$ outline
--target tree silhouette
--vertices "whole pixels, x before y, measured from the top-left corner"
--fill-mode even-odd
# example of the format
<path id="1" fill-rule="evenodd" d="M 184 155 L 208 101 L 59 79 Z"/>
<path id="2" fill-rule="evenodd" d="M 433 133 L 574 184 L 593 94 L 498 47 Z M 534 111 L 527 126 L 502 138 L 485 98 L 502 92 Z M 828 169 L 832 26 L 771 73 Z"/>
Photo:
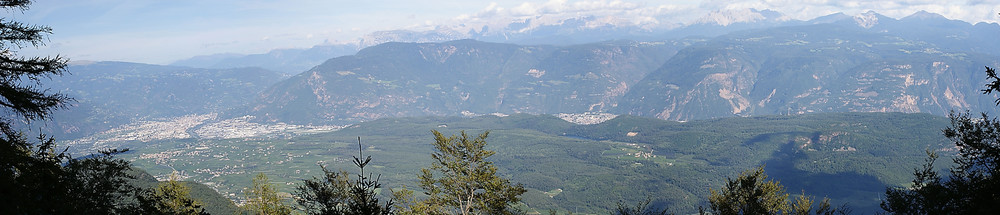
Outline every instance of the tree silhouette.
<path id="1" fill-rule="evenodd" d="M 129 213 L 133 187 L 127 182 L 134 177 L 127 173 L 131 165 L 126 161 L 111 157 L 127 150 L 106 150 L 82 159 L 74 159 L 64 150 L 57 147 L 54 138 L 41 134 L 33 141 L 12 125 L 16 122 L 29 124 L 33 121 L 48 119 L 53 110 L 64 107 L 72 99 L 62 94 L 50 92 L 41 86 L 41 80 L 65 73 L 67 60 L 61 57 L 28 57 L 17 55 L 21 49 L 42 46 L 52 29 L 45 26 L 27 24 L 5 18 L 0 18 L 0 194 L 0 214 L 114 214 Z M 9 11 L 25 11 L 30 4 L 30 0 L 0 0 L 0 8 Z"/>
<path id="2" fill-rule="evenodd" d="M 52 33 L 52 29 L 46 26 L 32 25 L 3 18 L 0 22 L 0 106 L 5 113 L 0 116 L 0 130 L 4 135 L 11 136 L 19 134 L 11 126 L 13 120 L 20 118 L 26 121 L 45 119 L 49 116 L 52 110 L 62 107 L 72 99 L 65 95 L 57 93 L 49 93 L 39 85 L 42 78 L 49 78 L 54 75 L 62 75 L 65 71 L 67 60 L 59 56 L 51 57 L 26 57 L 17 55 L 19 50 L 28 47 L 38 47 L 43 45 L 47 35 Z M 0 7 L 8 11 L 13 10 L 23 11 L 28 8 L 30 1 L 26 0 L 5 0 L 0 2 Z"/>

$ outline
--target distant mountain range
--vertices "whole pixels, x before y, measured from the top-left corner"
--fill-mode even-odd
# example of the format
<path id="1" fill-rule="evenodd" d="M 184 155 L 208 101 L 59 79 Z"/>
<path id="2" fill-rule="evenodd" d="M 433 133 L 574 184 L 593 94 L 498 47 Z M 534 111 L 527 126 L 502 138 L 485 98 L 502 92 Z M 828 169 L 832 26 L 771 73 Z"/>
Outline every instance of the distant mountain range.
<path id="1" fill-rule="evenodd" d="M 354 54 L 361 48 L 357 45 L 353 44 L 342 44 L 340 45 L 318 45 L 308 49 L 283 49 L 273 50 L 267 53 L 246 55 L 236 54 L 219 54 L 200 56 L 196 56 L 191 58 L 178 61 L 170 64 L 172 66 L 178 66 L 217 69 L 253 67 L 258 67 L 291 75 L 299 73 L 309 69 L 331 58 Z"/>
<path id="2" fill-rule="evenodd" d="M 998 66 L 1000 43 L 992 38 L 1000 34 L 1000 24 L 970 24 L 923 11 L 898 20 L 872 12 L 857 15 L 833 14 L 807 21 L 790 20 L 774 11 L 746 10 L 714 13 L 696 22 L 664 31 L 675 34 L 655 37 L 651 30 L 641 34 L 657 40 L 621 40 L 569 45 L 522 45 L 471 40 L 417 43 L 390 42 L 365 48 L 352 55 L 347 53 L 360 46 L 318 46 L 308 50 L 277 50 L 263 55 L 198 57 L 177 64 L 220 68 L 231 67 L 240 69 L 201 69 L 179 66 L 162 66 L 115 62 L 72 65 L 69 76 L 58 77 L 45 86 L 68 93 L 81 101 L 55 118 L 55 131 L 89 133 L 141 119 L 215 113 L 225 117 L 253 116 L 259 122 L 345 124 L 388 117 L 435 115 L 469 115 L 527 113 L 542 114 L 596 112 L 645 116 L 679 121 L 722 117 L 823 112 L 921 112 L 943 115 L 952 110 L 991 111 L 993 97 L 980 95 L 979 88 L 984 85 L 983 66 Z M 598 36 L 590 31 L 559 31 L 562 35 Z M 524 35 L 542 35 L 543 26 L 533 25 Z M 263 66 L 286 69 L 278 72 L 253 68 Z M 412 32 L 415 40 L 430 32 Z M 430 38 L 451 39 L 442 32 Z M 64 125 L 63 118 L 81 126 Z M 623 37 L 641 35 L 617 32 Z M 82 121 L 101 126 L 83 126 Z M 273 63 L 280 57 L 284 63 Z"/>
<path id="3" fill-rule="evenodd" d="M 232 111 L 250 104 L 262 90 L 285 77 L 277 72 L 256 68 L 220 69 L 206 69 L 119 62 L 78 62 L 69 66 L 67 74 L 43 81 L 42 86 L 49 87 L 53 91 L 63 93 L 75 99 L 69 106 L 54 113 L 50 122 L 45 122 L 45 133 L 54 135 L 60 139 L 78 138 L 93 133 L 107 130 L 116 126 L 144 119 L 169 118 L 193 114 L 219 113 Z"/>
<path id="4" fill-rule="evenodd" d="M 719 117 L 827 112 L 922 112 L 944 115 L 953 110 L 988 111 L 993 98 L 979 95 L 979 89 L 984 83 L 983 66 L 998 66 L 996 53 L 1000 45 L 987 39 L 1000 34 L 1000 24 L 974 25 L 923 12 L 898 20 L 870 12 L 853 17 L 837 14 L 819 18 L 811 23 L 739 31 L 709 39 L 677 39 L 658 42 L 610 42 L 568 46 L 530 46 L 492 43 L 467 40 L 439 43 L 388 43 L 364 49 L 356 55 L 334 58 L 308 71 L 277 84 L 266 91 L 251 113 L 268 120 L 290 122 L 359 121 L 388 117 L 502 113 L 555 113 L 610 112 L 684 121 Z M 737 25 L 709 18 L 706 23 Z M 761 19 L 775 20 L 772 15 Z"/>
<path id="5" fill-rule="evenodd" d="M 881 22 L 891 22 L 896 20 L 871 12 L 853 17 L 842 13 L 837 13 L 805 21 L 791 19 L 781 13 L 771 10 L 742 9 L 714 11 L 689 23 L 663 21 L 653 22 L 642 22 L 630 21 L 611 15 L 582 15 L 554 20 L 550 16 L 527 17 L 503 23 L 440 25 L 430 30 L 390 30 L 373 32 L 351 42 L 318 45 L 307 49 L 280 49 L 260 54 L 221 54 L 197 56 L 172 63 L 171 65 L 207 68 L 259 67 L 290 74 L 297 74 L 323 62 L 327 59 L 354 54 L 360 49 L 390 42 L 414 42 L 418 43 L 441 42 L 468 39 L 498 43 L 509 43 L 523 45 L 573 45 L 615 40 L 658 41 L 691 37 L 712 37 L 742 30 L 798 25 L 828 23 L 844 20 L 853 20 L 860 26 L 873 25 Z M 951 28 L 968 24 L 953 20 L 948 20 L 939 15 L 921 11 L 905 19 L 913 18 L 943 20 L 945 25 L 929 24 L 928 26 Z M 928 29 L 909 29 L 913 33 Z M 659 20 L 670 20 L 664 16 Z M 997 43 L 991 40 L 983 40 L 986 42 Z"/>
<path id="6" fill-rule="evenodd" d="M 767 10 L 745 9 L 741 10 L 717 11 L 709 14 L 693 23 L 688 24 L 663 22 L 653 25 L 645 24 L 641 25 L 603 16 L 588 15 L 551 22 L 547 18 L 537 17 L 513 21 L 502 26 L 441 26 L 426 31 L 400 30 L 377 31 L 366 35 L 356 41 L 339 44 L 322 44 L 306 49 L 280 49 L 260 54 L 236 54 L 228 53 L 198 56 L 173 62 L 169 65 L 214 69 L 246 67 L 258 67 L 290 74 L 300 73 L 331 58 L 354 54 L 361 49 L 389 42 L 409 42 L 426 43 L 470 39 L 489 42 L 528 45 L 569 45 L 591 43 L 612 40 L 624 40 L 653 41 L 667 39 L 676 39 L 691 36 L 715 36 L 738 30 L 784 25 L 793 23 L 778 12 Z"/>
<path id="7" fill-rule="evenodd" d="M 991 109 L 992 98 L 980 95 L 979 89 L 985 84 L 983 66 L 997 66 L 996 56 L 948 45 L 954 41 L 929 42 L 939 38 L 931 36 L 926 40 L 908 39 L 879 29 L 874 31 L 858 26 L 830 24 L 773 28 L 728 34 L 684 49 L 656 71 L 647 76 L 626 94 L 619 112 L 675 120 L 770 114 L 798 114 L 812 112 L 923 112 L 943 115 L 952 110 L 966 110 L 981 111 Z M 911 25 L 902 22 L 897 25 Z"/>
<path id="8" fill-rule="evenodd" d="M 439 42 L 463 39 L 472 39 L 481 41 L 527 45 L 545 44 L 550 45 L 571 45 L 613 40 L 635 40 L 644 41 L 674 39 L 692 36 L 703 37 L 711 37 L 731 32 L 747 29 L 799 24 L 803 21 L 792 20 L 775 11 L 768 10 L 744 9 L 742 10 L 728 10 L 712 12 L 691 23 L 658 22 L 652 23 L 639 23 L 627 21 L 611 16 L 585 15 L 554 21 L 549 17 L 531 17 L 513 21 L 503 26 L 490 25 L 476 26 L 463 25 L 453 26 L 439 26 L 432 30 L 425 31 L 395 30 L 374 32 L 362 38 L 359 43 L 364 47 L 372 46 L 388 42 Z"/>
<path id="9" fill-rule="evenodd" d="M 510 113 L 602 112 L 612 110 L 630 86 L 658 67 L 688 42 L 674 41 L 653 43 L 624 41 L 562 47 L 548 46 L 526 46 L 462 40 L 442 43 L 388 43 L 364 49 L 356 55 L 334 58 L 308 71 L 281 82 L 265 91 L 251 114 L 263 119 L 296 123 L 334 121 L 361 121 L 387 117 L 401 117 L 405 116 Z"/>
<path id="10" fill-rule="evenodd" d="M 57 111 L 41 131 L 64 141 L 89 135 L 122 144 L 68 145 L 84 151 L 109 146 L 133 147 L 130 156 L 141 167 L 160 174 L 177 170 L 230 195 L 241 191 L 247 173 L 272 170 L 283 190 L 318 171 L 316 164 L 346 165 L 358 137 L 363 137 L 368 151 L 373 151 L 388 187 L 409 183 L 428 158 L 427 130 L 436 129 L 448 132 L 494 130 L 490 143 L 498 151 L 496 164 L 530 190 L 524 197 L 532 209 L 603 211 L 611 206 L 606 195 L 619 195 L 630 201 L 640 201 L 638 194 L 664 197 L 653 204 L 693 213 L 709 191 L 740 170 L 767 163 L 767 173 L 793 191 L 829 197 L 863 211 L 875 211 L 884 186 L 908 183 L 911 169 L 925 158 L 924 150 L 948 151 L 952 147 L 939 133 L 949 111 L 992 111 L 995 97 L 980 94 L 985 82 L 984 66 L 1000 67 L 1000 24 L 970 24 L 923 11 L 898 20 L 872 12 L 857 15 L 833 14 L 806 21 L 790 20 L 772 10 L 719 11 L 695 22 L 664 27 L 622 24 L 597 17 L 582 17 L 548 25 L 525 20 L 500 29 L 486 28 L 470 31 L 441 28 L 431 31 L 383 31 L 352 45 L 317 46 L 307 50 L 277 50 L 266 54 L 201 56 L 166 66 L 120 62 L 76 62 L 68 68 L 70 74 L 43 81 L 42 85 L 77 99 L 68 108 Z M 576 125 L 546 114 L 587 112 L 578 116 L 600 118 L 591 125 Z M 898 112 L 927 114 L 822 112 Z M 353 125 L 311 127 L 302 125 Z"/>

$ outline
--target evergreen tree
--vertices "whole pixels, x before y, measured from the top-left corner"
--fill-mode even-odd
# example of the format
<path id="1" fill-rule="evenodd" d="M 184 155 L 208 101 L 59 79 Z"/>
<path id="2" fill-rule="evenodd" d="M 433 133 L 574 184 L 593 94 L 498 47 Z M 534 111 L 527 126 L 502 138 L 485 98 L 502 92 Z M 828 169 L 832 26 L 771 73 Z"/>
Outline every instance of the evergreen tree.
<path id="1" fill-rule="evenodd" d="M 667 209 L 657 210 L 650 207 L 651 199 L 647 198 L 647 199 L 638 203 L 632 207 L 627 206 L 624 201 L 619 201 L 615 210 L 613 211 L 612 215 L 668 215 Z M 549 213 L 553 214 L 556 212 L 552 211 Z"/>
<path id="2" fill-rule="evenodd" d="M 296 202 L 303 207 L 308 214 L 316 215 L 325 214 L 338 214 L 346 204 L 349 198 L 349 191 L 351 186 L 347 172 L 343 171 L 336 172 L 328 170 L 325 166 L 321 166 L 324 173 L 324 179 L 315 178 L 304 180 L 302 185 L 296 186 Z"/>
<path id="3" fill-rule="evenodd" d="M 762 167 L 758 167 L 742 172 L 735 180 L 727 179 L 726 185 L 719 191 L 711 189 L 709 198 L 710 208 L 714 214 L 730 215 L 733 214 L 778 214 L 782 212 L 789 211 L 789 204 L 788 195 L 779 183 L 768 179 Z"/>
<path id="4" fill-rule="evenodd" d="M 271 183 L 266 175 L 262 173 L 258 173 L 252 180 L 252 185 L 245 193 L 248 200 L 247 204 L 243 206 L 245 210 L 252 214 L 269 215 L 286 215 L 291 214 L 292 208 L 284 203 L 282 198 L 278 194 L 277 188 Z"/>
<path id="5" fill-rule="evenodd" d="M 12 122 L 19 118 L 25 121 L 29 121 L 47 119 L 52 110 L 63 107 L 72 99 L 62 94 L 48 92 L 40 86 L 40 81 L 53 75 L 62 75 L 65 71 L 67 60 L 58 56 L 54 57 L 28 57 L 18 56 L 18 52 L 21 48 L 42 46 L 48 34 L 53 30 L 47 26 L 31 25 L 8 19 L 0 19 L 0 106 L 3 113 L 0 117 L 0 131 L 10 139 L 22 135 L 12 128 Z M 11 11 L 25 11 L 32 1 L 26 0 L 0 0 L 0 9 Z M 13 146 L 4 146 L 8 149 L 20 149 L 21 153 L 31 146 L 19 145 L 15 142 Z"/>
<path id="6" fill-rule="evenodd" d="M 137 189 L 129 182 L 136 177 L 128 173 L 131 165 L 127 161 L 113 158 L 113 154 L 123 152 L 116 150 L 109 150 L 85 159 L 71 159 L 68 154 L 54 151 L 54 139 L 40 135 L 37 149 L 24 153 L 22 157 L 3 157 L 13 161 L 10 169 L 5 168 L 0 183 L 0 214 L 129 214 L 133 209 L 133 191 Z M 20 136 L 8 140 L 23 144 L 29 142 Z"/>
<path id="7" fill-rule="evenodd" d="M 64 207 L 65 212 L 72 214 L 131 214 L 134 202 L 134 191 L 140 189 L 130 183 L 136 178 L 129 173 L 132 165 L 127 161 L 113 157 L 113 155 L 124 152 L 124 150 L 107 150 L 85 159 L 71 159 L 64 164 L 61 183 L 66 183 L 68 190 L 52 190 L 52 194 L 61 193 L 53 196 L 66 195 L 62 200 L 68 207 Z"/>
<path id="8" fill-rule="evenodd" d="M 176 174 L 172 174 L 167 182 L 160 182 L 156 187 L 151 190 L 147 190 L 137 196 L 140 206 L 136 212 L 139 214 L 162 215 L 169 215 L 173 214 L 180 215 L 193 215 L 208 214 L 199 202 L 193 199 L 190 195 L 190 188 L 179 181 Z"/>
<path id="9" fill-rule="evenodd" d="M 371 173 L 365 177 L 364 169 L 371 160 L 371 156 L 364 157 L 360 137 L 359 138 L 359 156 L 354 158 L 354 163 L 360 170 L 356 181 L 350 182 L 347 171 L 333 172 L 321 167 L 325 174 L 324 181 L 317 178 L 305 180 L 303 185 L 297 186 L 297 202 L 305 207 L 307 213 L 317 215 L 355 215 L 385 215 L 392 214 L 392 200 L 380 205 L 376 190 L 381 187 L 379 180 L 381 175 L 373 177 Z"/>
<path id="10" fill-rule="evenodd" d="M 712 214 L 730 215 L 745 214 L 812 214 L 813 200 L 804 194 L 793 202 L 788 199 L 789 195 L 785 191 L 783 186 L 776 181 L 769 180 L 762 166 L 743 171 L 736 179 L 727 179 L 726 185 L 720 190 L 711 189 L 709 200 Z M 817 207 L 815 214 L 845 214 L 849 212 L 846 206 L 836 209 L 831 207 L 828 199 L 824 198 Z"/>
<path id="11" fill-rule="evenodd" d="M 53 30 L 48 27 L 23 23 L 0 17 L 0 113 L 0 189 L 0 214 L 115 214 L 130 213 L 133 187 L 127 183 L 133 177 L 127 173 L 130 163 L 111 156 L 125 150 L 107 150 L 83 159 L 75 159 L 56 146 L 54 138 L 41 134 L 33 141 L 14 128 L 13 123 L 19 121 L 28 124 L 35 121 L 48 119 L 52 111 L 65 106 L 72 99 L 62 94 L 49 92 L 41 86 L 40 80 L 65 73 L 67 60 L 58 56 L 52 57 L 27 57 L 18 55 L 19 49 L 42 46 L 46 38 Z M 30 0 L 0 0 L 0 8 L 9 11 L 25 11 L 30 4 Z"/>
<path id="12" fill-rule="evenodd" d="M 66 60 L 58 57 L 50 58 L 29 58 L 17 56 L 17 51 L 28 46 L 40 46 L 47 35 L 51 33 L 51 29 L 47 27 L 30 25 L 7 19 L 0 19 L 0 108 L 0 146 L 0 194 L 0 204 L 10 204 L 1 209 L 9 212 L 42 210 L 49 211 L 54 209 L 47 207 L 35 208 L 38 199 L 57 198 L 50 195 L 38 196 L 34 191 L 55 190 L 66 190 L 65 184 L 59 183 L 62 172 L 61 162 L 69 157 L 64 153 L 56 151 L 55 141 L 44 136 L 38 138 L 40 143 L 35 145 L 21 133 L 14 130 L 11 124 L 13 120 L 22 119 L 26 121 L 45 119 L 53 109 L 60 107 L 70 99 L 60 94 L 51 94 L 39 88 L 39 79 L 54 75 L 60 75 L 65 71 Z M 20 1 L 2 0 L 0 4 L 1 9 L 11 11 L 22 11 L 28 8 L 30 1 Z"/>
<path id="13" fill-rule="evenodd" d="M 433 162 L 430 169 L 422 169 L 420 176 L 420 186 L 428 197 L 422 200 L 415 200 L 409 191 L 400 191 L 394 194 L 403 205 L 399 210 L 403 214 L 417 213 L 422 214 L 444 214 L 448 213 L 461 214 L 512 214 L 518 212 L 509 206 L 520 201 L 519 196 L 526 191 L 521 184 L 513 185 L 507 180 L 496 175 L 497 169 L 492 162 L 485 160 L 496 153 L 485 149 L 488 131 L 481 134 L 477 137 L 471 138 L 463 131 L 457 136 L 447 137 L 434 129 L 435 143 L 432 144 L 436 150 L 432 155 Z"/>

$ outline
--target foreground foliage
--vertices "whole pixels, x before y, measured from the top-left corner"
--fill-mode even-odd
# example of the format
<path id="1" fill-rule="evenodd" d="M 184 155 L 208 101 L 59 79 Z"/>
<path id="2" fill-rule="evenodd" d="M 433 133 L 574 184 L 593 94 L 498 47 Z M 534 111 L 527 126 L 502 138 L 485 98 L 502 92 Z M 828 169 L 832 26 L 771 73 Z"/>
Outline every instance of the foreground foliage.
<path id="1" fill-rule="evenodd" d="M 177 174 L 172 174 L 168 181 L 160 183 L 152 189 L 137 195 L 137 199 L 140 203 L 140 208 L 135 212 L 139 214 L 164 215 L 176 214 L 177 215 L 203 215 L 208 214 L 200 203 L 191 197 L 190 192 L 190 188 L 179 181 Z"/>
<path id="2" fill-rule="evenodd" d="M 727 179 L 726 185 L 720 190 L 712 190 L 709 199 L 712 214 L 730 215 L 743 214 L 793 214 L 802 215 L 813 214 L 813 198 L 805 195 L 797 197 L 794 202 L 788 200 L 789 195 L 779 182 L 767 178 L 763 166 L 743 171 L 736 179 Z M 843 214 L 848 212 L 846 208 L 831 208 L 828 198 L 824 198 L 816 208 L 815 214 Z"/>
<path id="3" fill-rule="evenodd" d="M 519 196 L 527 191 L 521 184 L 512 185 L 510 181 L 497 175 L 497 169 L 492 162 L 485 160 L 496 153 L 485 149 L 488 131 L 484 132 L 476 137 L 471 138 L 462 130 L 458 136 L 447 137 L 436 130 L 432 130 L 435 140 L 433 144 L 436 151 L 431 155 L 433 162 L 430 169 L 421 169 L 420 180 L 420 187 L 428 197 L 422 200 L 414 200 L 411 191 L 399 191 L 393 195 L 404 205 L 398 208 L 402 214 L 513 214 L 518 212 L 511 205 L 520 201 Z"/>
<path id="4" fill-rule="evenodd" d="M 279 195 L 276 187 L 270 181 L 264 173 L 259 173 L 252 179 L 252 186 L 245 193 L 248 203 L 243 206 L 244 210 L 252 214 L 271 215 L 287 215 L 292 213 L 292 208 L 284 203 L 283 199 Z"/>
<path id="5" fill-rule="evenodd" d="M 41 134 L 36 138 L 37 142 L 28 139 L 23 132 L 15 130 L 12 125 L 16 121 L 29 123 L 48 119 L 54 110 L 66 106 L 72 99 L 62 94 L 49 92 L 40 85 L 42 79 L 63 74 L 68 60 L 60 57 L 26 57 L 17 55 L 21 48 L 41 46 L 53 29 L 48 27 L 23 23 L 8 19 L 0 19 L 0 96 L 0 138 L 0 210 L 0 214 L 118 214 L 129 213 L 135 210 L 133 199 L 136 188 L 128 183 L 134 176 L 128 174 L 131 163 L 111 156 L 128 150 L 106 150 L 88 157 L 74 159 L 62 148 L 57 147 L 54 138 Z M 0 10 L 15 11 L 25 11 L 32 2 L 27 0 L 0 1 Z"/>
<path id="6" fill-rule="evenodd" d="M 667 215 L 668 213 L 666 209 L 658 210 L 655 209 L 650 206 L 651 199 L 647 199 L 647 200 L 639 202 L 636 205 L 632 206 L 627 205 L 625 202 L 621 201 L 617 204 L 616 209 L 611 213 L 614 215 Z M 553 215 L 556 212 L 552 212 Z"/>
<path id="7" fill-rule="evenodd" d="M 359 156 L 353 157 L 354 164 L 360 171 L 355 181 L 350 181 L 347 172 L 343 171 L 335 172 L 328 170 L 325 166 L 321 166 L 324 173 L 324 179 L 315 178 L 303 181 L 303 184 L 296 187 L 296 202 L 303 206 L 308 214 L 321 215 L 357 214 L 372 215 L 386 215 L 393 214 L 392 207 L 394 201 L 390 200 L 381 205 L 378 198 L 376 190 L 382 187 L 379 181 L 381 174 L 374 177 L 370 174 L 365 176 L 365 168 L 371 160 L 371 156 L 364 157 L 360 137 L 358 137 Z"/>

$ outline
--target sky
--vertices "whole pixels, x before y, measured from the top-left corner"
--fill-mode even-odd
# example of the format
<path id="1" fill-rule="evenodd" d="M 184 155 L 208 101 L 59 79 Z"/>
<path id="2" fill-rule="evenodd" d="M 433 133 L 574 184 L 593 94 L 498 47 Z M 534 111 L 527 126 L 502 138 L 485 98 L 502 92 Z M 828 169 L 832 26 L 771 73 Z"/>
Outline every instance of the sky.
<path id="1" fill-rule="evenodd" d="M 775 10 L 792 19 L 806 20 L 838 12 L 854 15 L 871 11 L 895 18 L 901 18 L 922 10 L 971 23 L 1000 21 L 1000 0 L 715 0 L 652 1 L 638 0 L 511 0 L 489 1 L 456 0 L 164 0 L 36 0 L 27 11 L 0 10 L 6 19 L 53 27 L 53 33 L 43 47 L 18 50 L 23 55 L 61 55 L 75 61 L 123 61 L 158 64 L 166 64 L 193 56 L 223 53 L 254 54 L 285 48 L 308 48 L 316 45 L 348 43 L 374 31 L 406 29 L 411 30 L 426 30 L 441 26 L 465 26 L 504 23 L 529 17 L 565 18 L 592 15 L 606 16 L 637 24 L 689 23 L 713 11 L 754 8 Z"/>

